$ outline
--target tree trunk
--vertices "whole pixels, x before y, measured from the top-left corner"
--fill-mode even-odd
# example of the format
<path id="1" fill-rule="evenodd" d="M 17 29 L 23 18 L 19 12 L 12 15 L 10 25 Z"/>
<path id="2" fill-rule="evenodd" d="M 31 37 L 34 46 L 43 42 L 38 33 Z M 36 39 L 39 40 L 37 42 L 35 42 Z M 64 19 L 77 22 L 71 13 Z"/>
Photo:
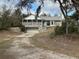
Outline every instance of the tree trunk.
<path id="1" fill-rule="evenodd" d="M 63 9 L 64 8 L 60 0 L 57 1 L 59 2 L 61 11 L 64 16 L 65 19 L 66 17 L 66 16 Z"/>
<path id="2" fill-rule="evenodd" d="M 79 0 L 78 1 L 76 0 L 72 0 L 74 6 L 76 11 L 76 16 L 77 22 L 78 34 L 79 32 L 79 16 L 78 18 L 79 14 L 79 8 L 78 10 L 79 6 Z"/>
<path id="3" fill-rule="evenodd" d="M 59 4 L 60 4 L 60 8 L 64 16 L 66 24 L 66 34 L 68 34 L 68 23 L 67 12 L 67 8 L 64 8 L 60 0 L 58 0 Z M 65 13 L 66 13 L 66 14 L 65 15 Z"/>

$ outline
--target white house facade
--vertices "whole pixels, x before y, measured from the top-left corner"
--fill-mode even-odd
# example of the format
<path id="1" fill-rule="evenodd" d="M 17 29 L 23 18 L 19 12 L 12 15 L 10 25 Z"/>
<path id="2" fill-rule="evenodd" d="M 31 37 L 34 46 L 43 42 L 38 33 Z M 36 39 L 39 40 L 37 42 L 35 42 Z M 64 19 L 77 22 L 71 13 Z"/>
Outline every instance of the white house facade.
<path id="1" fill-rule="evenodd" d="M 31 15 L 27 17 L 22 20 L 22 24 L 26 27 L 25 28 L 29 29 L 27 28 L 32 29 L 34 29 L 43 30 L 47 28 L 48 27 L 50 27 L 53 26 L 51 27 L 56 26 L 61 26 L 62 24 L 63 19 L 64 20 L 62 17 L 58 16 L 52 16 L 54 17 L 48 16 L 41 16 L 36 19 L 38 20 L 35 20 L 35 16 L 33 15 Z"/>

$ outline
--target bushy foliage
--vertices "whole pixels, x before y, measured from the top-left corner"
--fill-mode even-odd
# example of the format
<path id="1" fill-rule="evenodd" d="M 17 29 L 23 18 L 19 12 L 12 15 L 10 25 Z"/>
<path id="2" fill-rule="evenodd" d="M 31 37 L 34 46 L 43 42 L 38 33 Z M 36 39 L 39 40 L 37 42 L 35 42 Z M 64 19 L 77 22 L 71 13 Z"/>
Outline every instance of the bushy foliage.
<path id="1" fill-rule="evenodd" d="M 66 23 L 66 21 L 63 22 L 61 27 L 58 27 L 58 25 L 55 29 L 55 35 L 61 35 L 66 34 L 66 27 L 67 25 L 68 27 L 68 34 L 77 33 L 78 33 L 78 28 L 77 21 L 76 21 L 72 19 L 68 19 L 67 23 L 68 21 L 68 25 Z"/>
<path id="2" fill-rule="evenodd" d="M 6 19 L 0 18 L 0 30 L 7 29 L 10 27 L 11 27 L 11 21 L 8 20 L 10 19 Z"/>
<path id="3" fill-rule="evenodd" d="M 11 27 L 21 27 L 22 25 L 22 18 L 21 11 L 19 9 L 15 10 L 15 11 L 12 15 L 10 11 L 11 10 L 5 10 L 7 9 L 3 8 L 3 12 L 0 18 L 0 30 L 5 30 Z"/>
<path id="4" fill-rule="evenodd" d="M 0 30 L 7 29 L 11 26 L 11 21 L 9 20 L 10 10 L 4 10 L 4 7 L 3 9 L 3 13 L 0 18 Z"/>
<path id="5" fill-rule="evenodd" d="M 55 35 L 58 35 L 65 34 L 66 30 L 66 26 L 64 21 L 61 27 L 57 26 L 55 29 Z"/>
<path id="6" fill-rule="evenodd" d="M 12 26 L 15 27 L 20 27 L 22 24 L 22 18 L 21 11 L 19 9 L 15 10 L 15 11 L 12 15 L 10 19 L 11 19 L 12 23 Z"/>
<path id="7" fill-rule="evenodd" d="M 22 32 L 26 32 L 26 28 L 24 26 L 20 26 L 20 28 Z"/>

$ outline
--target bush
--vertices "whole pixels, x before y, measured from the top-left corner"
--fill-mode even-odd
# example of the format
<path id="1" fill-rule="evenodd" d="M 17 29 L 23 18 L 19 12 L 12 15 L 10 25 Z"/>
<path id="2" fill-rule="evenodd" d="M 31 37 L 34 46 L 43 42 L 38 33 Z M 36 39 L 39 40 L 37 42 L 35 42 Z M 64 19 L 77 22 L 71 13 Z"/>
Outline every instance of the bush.
<path id="1" fill-rule="evenodd" d="M 22 17 L 21 13 L 19 9 L 15 10 L 15 11 L 11 16 L 10 12 L 11 13 L 10 11 L 12 10 L 8 10 L 4 8 L 3 11 L 3 13 L 0 18 L 0 30 L 5 30 L 10 28 L 11 27 L 20 27 L 22 24 Z"/>
<path id="2" fill-rule="evenodd" d="M 68 34 L 77 33 L 78 33 L 78 25 L 75 25 L 78 23 L 74 20 L 70 19 L 68 19 Z M 58 27 L 58 25 L 55 29 L 55 35 L 61 35 L 66 34 L 66 22 L 63 22 L 61 27 Z"/>
<path id="3" fill-rule="evenodd" d="M 11 23 L 9 19 L 6 19 L 0 18 L 0 30 L 7 30 L 10 26 L 11 28 Z"/>
<path id="4" fill-rule="evenodd" d="M 69 30 L 69 34 L 76 33 L 78 33 L 78 29 L 76 25 L 73 23 L 69 26 L 68 32 Z"/>
<path id="5" fill-rule="evenodd" d="M 26 28 L 23 26 L 20 27 L 20 28 L 22 32 L 26 32 Z"/>
<path id="6" fill-rule="evenodd" d="M 61 27 L 57 26 L 55 29 L 55 35 L 59 35 L 67 33 L 66 32 L 66 23 L 64 21 Z"/>

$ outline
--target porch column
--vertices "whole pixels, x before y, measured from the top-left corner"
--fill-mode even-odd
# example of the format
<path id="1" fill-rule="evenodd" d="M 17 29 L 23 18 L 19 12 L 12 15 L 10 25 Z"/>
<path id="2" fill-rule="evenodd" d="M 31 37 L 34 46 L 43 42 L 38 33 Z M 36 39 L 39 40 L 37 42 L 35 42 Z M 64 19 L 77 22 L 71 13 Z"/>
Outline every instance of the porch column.
<path id="1" fill-rule="evenodd" d="M 28 19 L 27 21 L 27 25 L 25 26 L 29 27 L 28 23 Z"/>
<path id="2" fill-rule="evenodd" d="M 37 25 L 36 23 L 37 27 L 39 27 L 38 20 L 37 21 Z"/>
<path id="3" fill-rule="evenodd" d="M 55 21 L 53 21 L 53 26 L 55 26 Z"/>
<path id="4" fill-rule="evenodd" d="M 43 27 L 43 20 L 41 20 L 41 27 Z"/>
<path id="5" fill-rule="evenodd" d="M 52 26 L 52 21 L 50 21 L 50 26 Z"/>
<path id="6" fill-rule="evenodd" d="M 33 26 L 33 21 L 32 19 L 31 26 Z"/>
<path id="7" fill-rule="evenodd" d="M 40 29 L 44 28 L 43 27 L 43 20 L 41 20 L 40 25 Z"/>

